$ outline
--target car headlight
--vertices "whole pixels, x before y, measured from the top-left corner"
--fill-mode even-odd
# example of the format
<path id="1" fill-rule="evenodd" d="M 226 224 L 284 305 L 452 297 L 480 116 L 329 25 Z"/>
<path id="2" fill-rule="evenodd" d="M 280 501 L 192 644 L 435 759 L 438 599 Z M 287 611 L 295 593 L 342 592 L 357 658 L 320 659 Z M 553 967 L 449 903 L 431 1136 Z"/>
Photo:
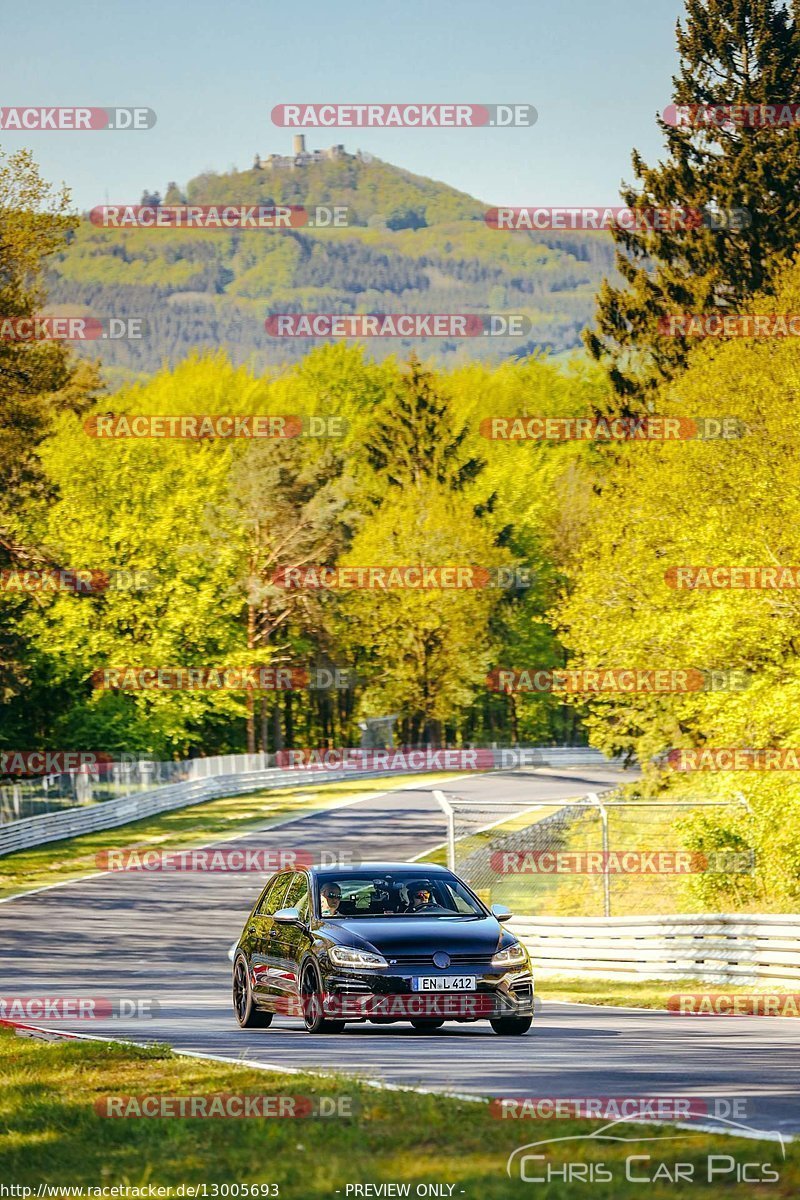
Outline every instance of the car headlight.
<path id="1" fill-rule="evenodd" d="M 504 967 L 522 965 L 527 963 L 528 959 L 527 953 L 521 943 L 517 942 L 497 952 L 493 957 L 491 961 L 492 965 L 496 967 Z"/>
<path id="2" fill-rule="evenodd" d="M 329 948 L 328 953 L 331 962 L 338 966 L 362 969 L 371 969 L 384 968 L 388 966 L 387 960 L 381 955 L 373 952 L 345 946 L 334 945 Z"/>

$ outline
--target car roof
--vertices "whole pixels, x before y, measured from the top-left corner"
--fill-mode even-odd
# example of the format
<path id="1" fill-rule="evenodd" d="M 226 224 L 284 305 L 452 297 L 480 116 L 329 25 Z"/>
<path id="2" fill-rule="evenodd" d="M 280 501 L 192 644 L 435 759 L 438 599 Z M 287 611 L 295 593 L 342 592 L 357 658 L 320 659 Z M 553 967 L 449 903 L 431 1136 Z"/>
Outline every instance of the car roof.
<path id="1" fill-rule="evenodd" d="M 366 861 L 350 866 L 342 865 L 342 867 L 314 865 L 308 868 L 309 874 L 316 875 L 333 871 L 343 874 L 350 872 L 354 875 L 364 871 L 372 872 L 389 873 L 396 871 L 417 870 L 422 876 L 431 873 L 451 873 L 448 868 L 438 864 L 434 864 L 400 861 Z"/>

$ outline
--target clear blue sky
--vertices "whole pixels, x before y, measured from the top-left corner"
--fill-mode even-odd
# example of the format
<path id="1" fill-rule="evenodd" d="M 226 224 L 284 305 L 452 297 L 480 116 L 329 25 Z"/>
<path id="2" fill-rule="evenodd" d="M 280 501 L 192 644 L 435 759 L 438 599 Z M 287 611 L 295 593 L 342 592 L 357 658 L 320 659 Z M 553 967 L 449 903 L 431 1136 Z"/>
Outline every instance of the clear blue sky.
<path id="1" fill-rule="evenodd" d="M 3 75 L 0 105 L 144 105 L 156 110 L 159 120 L 153 131 L 127 132 L 0 134 L 3 149 L 31 146 L 47 178 L 68 183 L 79 208 L 105 201 L 137 201 L 144 187 L 163 190 L 169 178 L 182 184 L 204 169 L 249 168 L 255 153 L 288 152 L 292 131 L 271 125 L 271 107 L 284 101 L 527 102 L 538 108 L 539 121 L 531 130 L 307 130 L 310 148 L 343 142 L 415 172 L 437 178 L 496 205 L 614 203 L 621 178 L 630 178 L 630 150 L 635 146 L 653 161 L 663 149 L 653 116 L 670 102 L 670 80 L 676 66 L 674 28 L 683 0 L 440 0 L 342 0 L 215 2 L 208 0 L 36 0 L 35 4 L 6 6 L 2 21 Z"/>

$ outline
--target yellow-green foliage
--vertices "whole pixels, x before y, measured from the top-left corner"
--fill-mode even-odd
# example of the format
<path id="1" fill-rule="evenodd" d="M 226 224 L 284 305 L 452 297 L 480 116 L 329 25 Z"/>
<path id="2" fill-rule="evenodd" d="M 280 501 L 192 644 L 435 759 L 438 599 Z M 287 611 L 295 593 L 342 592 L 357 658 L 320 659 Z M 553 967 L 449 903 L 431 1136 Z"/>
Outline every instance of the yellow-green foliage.
<path id="1" fill-rule="evenodd" d="M 744 436 L 732 439 L 629 443 L 603 473 L 602 489 L 589 504 L 581 539 L 569 565 L 571 589 L 555 612 L 576 665 L 590 667 L 670 667 L 745 672 L 747 687 L 660 696 L 605 695 L 593 702 L 591 722 L 595 743 L 609 750 L 635 750 L 645 764 L 663 751 L 679 747 L 800 747 L 800 664 L 797 635 L 800 598 L 794 590 L 677 590 L 665 578 L 670 567 L 707 565 L 797 566 L 800 561 L 800 367 L 793 339 L 734 340 L 699 344 L 686 373 L 657 396 L 657 412 L 682 417 L 736 418 L 745 425 Z M 669 783 L 684 794 L 713 797 L 743 792 L 752 805 L 753 815 L 717 816 L 693 827 L 690 843 L 697 848 L 749 845 L 755 848 L 760 878 L 743 898 L 739 881 L 704 879 L 699 897 L 707 903 L 743 901 L 762 907 L 796 904 L 800 894 L 798 783 L 794 772 L 700 772 L 678 776 L 663 768 L 650 770 L 653 787 Z M 749 311 L 787 313 L 800 311 L 800 268 L 790 268 L 777 296 L 755 301 Z"/>

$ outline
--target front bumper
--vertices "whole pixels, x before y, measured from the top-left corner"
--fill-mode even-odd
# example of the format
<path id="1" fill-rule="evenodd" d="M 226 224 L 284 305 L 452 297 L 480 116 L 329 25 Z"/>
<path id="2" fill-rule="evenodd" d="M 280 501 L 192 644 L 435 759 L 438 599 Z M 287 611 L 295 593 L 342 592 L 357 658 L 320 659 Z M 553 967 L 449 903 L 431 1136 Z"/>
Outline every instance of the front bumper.
<path id="1" fill-rule="evenodd" d="M 472 968 L 465 965 L 456 970 L 438 972 L 422 968 L 397 970 L 361 971 L 331 967 L 323 976 L 323 1006 L 326 1016 L 348 1020 L 397 1020 L 426 1019 L 468 1021 L 506 1017 L 532 1017 L 534 1013 L 534 982 L 530 969 L 487 970 L 484 966 Z M 432 974 L 442 977 L 476 976 L 475 991 L 453 991 L 419 992 L 412 988 L 413 977 Z"/>

